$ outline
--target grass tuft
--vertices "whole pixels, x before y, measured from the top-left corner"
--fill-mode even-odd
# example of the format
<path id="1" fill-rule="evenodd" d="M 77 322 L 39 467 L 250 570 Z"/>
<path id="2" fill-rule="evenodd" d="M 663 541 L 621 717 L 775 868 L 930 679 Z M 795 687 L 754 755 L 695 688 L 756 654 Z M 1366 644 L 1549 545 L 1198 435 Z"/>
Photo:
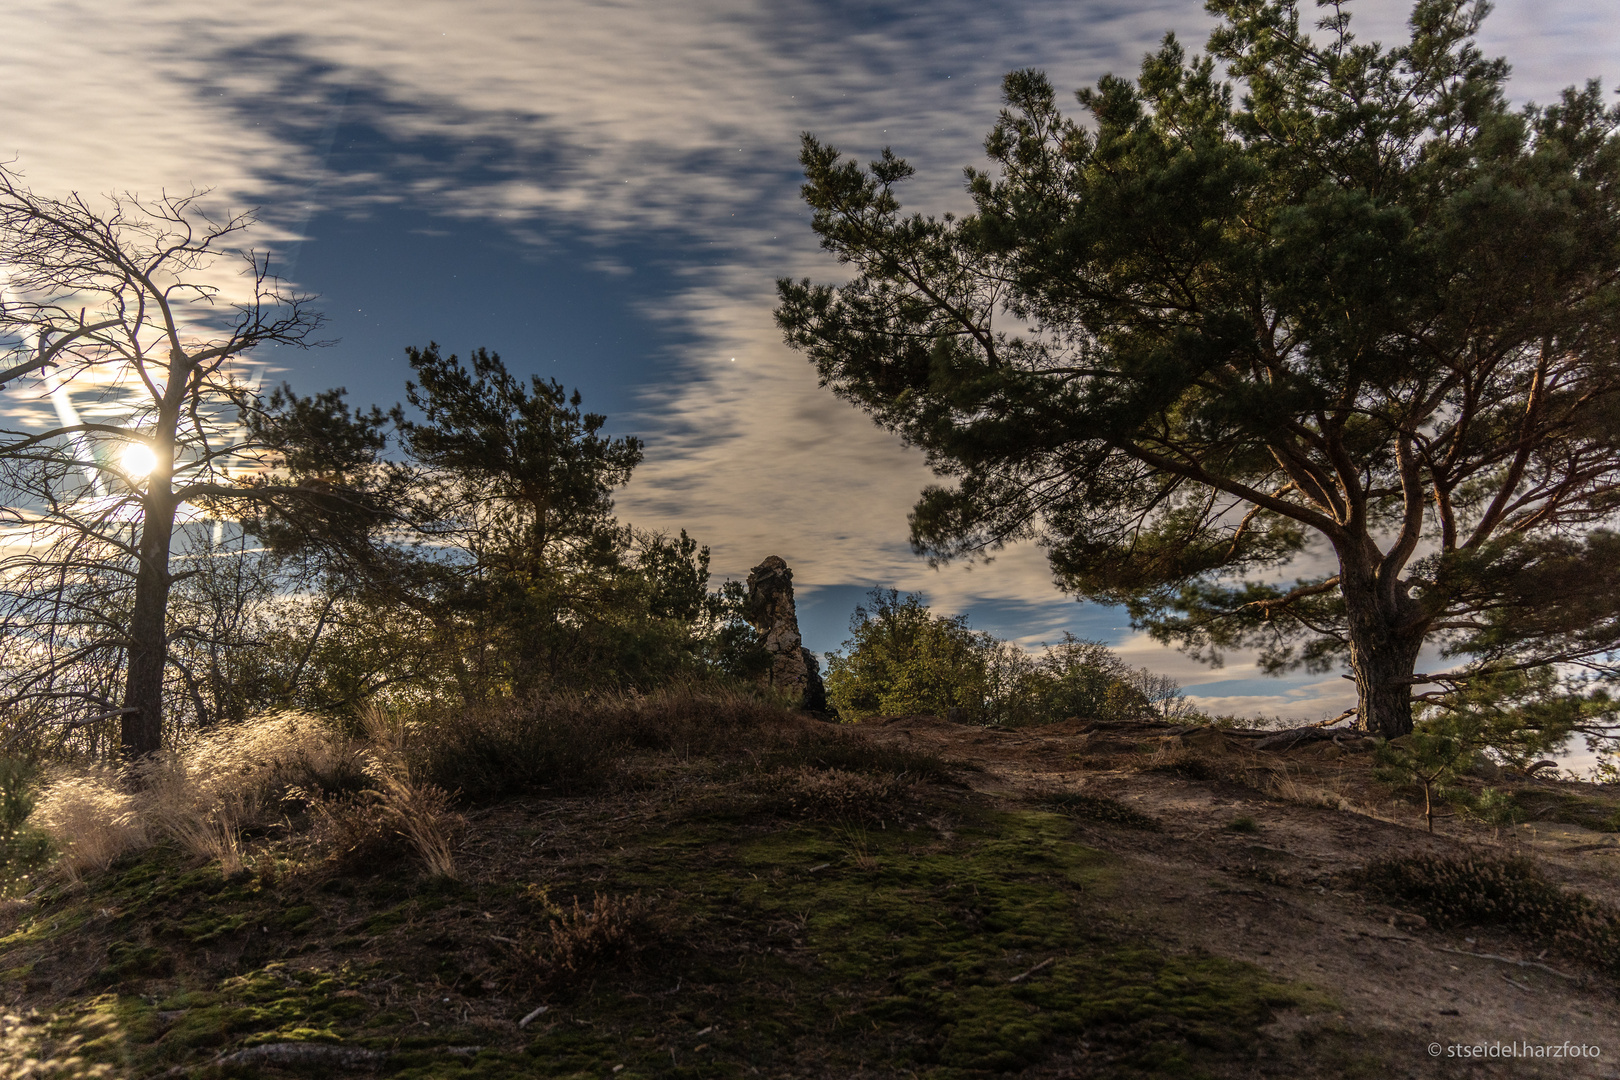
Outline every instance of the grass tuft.
<path id="1" fill-rule="evenodd" d="M 121 769 L 98 765 L 66 769 L 47 779 L 30 820 L 46 833 L 61 854 L 56 867 L 71 881 L 105 868 L 122 855 L 143 849 L 162 836 L 171 837 L 191 854 L 219 861 L 227 874 L 243 869 L 242 829 L 280 818 L 284 801 L 304 784 L 318 788 L 343 785 L 345 773 L 354 772 L 355 749 L 313 718 L 294 713 L 281 713 L 209 731 L 178 747 Z"/>

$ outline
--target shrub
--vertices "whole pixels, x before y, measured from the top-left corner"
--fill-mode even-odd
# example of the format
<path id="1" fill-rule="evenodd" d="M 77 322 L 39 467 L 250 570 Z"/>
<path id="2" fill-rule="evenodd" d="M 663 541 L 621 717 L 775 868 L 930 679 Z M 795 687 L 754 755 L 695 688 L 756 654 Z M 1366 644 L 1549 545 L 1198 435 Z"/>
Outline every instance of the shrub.
<path id="1" fill-rule="evenodd" d="M 887 816 L 907 786 L 905 777 L 894 774 L 864 774 L 835 769 L 818 769 L 803 767 L 770 776 L 774 800 L 788 815 L 816 820 L 849 823 L 878 820 Z"/>
<path id="2" fill-rule="evenodd" d="M 310 845 L 332 865 L 344 872 L 390 870 L 407 856 L 409 847 L 405 837 L 397 830 L 377 800 L 363 793 L 336 795 L 300 792 L 305 798 L 311 826 L 308 838 Z"/>
<path id="3" fill-rule="evenodd" d="M 1439 926 L 1502 926 L 1547 941 L 1552 949 L 1572 958 L 1591 959 L 1610 969 L 1620 970 L 1620 911 L 1580 893 L 1563 890 L 1550 882 L 1529 859 L 1449 858 L 1429 855 L 1373 862 L 1359 875 L 1364 884 L 1390 900 L 1409 904 Z"/>
<path id="4" fill-rule="evenodd" d="M 553 904 L 543 889 L 537 893 L 549 921 L 545 930 L 516 945 L 522 980 L 547 988 L 558 988 L 577 984 L 609 964 L 631 961 L 661 941 L 668 931 L 667 922 L 653 902 L 638 894 L 614 897 L 596 893 L 589 907 L 582 906 L 577 896 L 569 909 Z"/>
<path id="5" fill-rule="evenodd" d="M 839 770 L 852 773 L 893 774 L 921 781 L 950 782 L 952 778 L 950 766 L 936 753 L 845 734 L 834 728 L 824 733 L 806 734 L 782 740 L 759 761 L 762 767 L 776 769 L 806 768 Z"/>

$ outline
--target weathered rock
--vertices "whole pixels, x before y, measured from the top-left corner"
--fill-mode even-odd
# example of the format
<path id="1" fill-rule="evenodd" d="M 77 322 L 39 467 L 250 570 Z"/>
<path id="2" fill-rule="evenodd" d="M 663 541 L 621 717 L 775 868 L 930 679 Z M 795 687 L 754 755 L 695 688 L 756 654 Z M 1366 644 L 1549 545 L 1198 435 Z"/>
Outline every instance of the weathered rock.
<path id="1" fill-rule="evenodd" d="M 806 688 L 801 704 L 804 709 L 817 713 L 825 713 L 829 710 L 825 686 L 821 674 L 819 661 L 813 652 L 807 647 L 800 647 L 805 664 L 807 675 Z"/>
<path id="2" fill-rule="evenodd" d="M 796 704 L 815 711 L 825 710 L 826 698 L 817 660 L 803 644 L 796 615 L 792 584 L 792 572 L 782 558 L 772 555 L 752 569 L 747 580 L 747 615 L 772 662 L 762 679 L 764 683 L 781 691 Z"/>

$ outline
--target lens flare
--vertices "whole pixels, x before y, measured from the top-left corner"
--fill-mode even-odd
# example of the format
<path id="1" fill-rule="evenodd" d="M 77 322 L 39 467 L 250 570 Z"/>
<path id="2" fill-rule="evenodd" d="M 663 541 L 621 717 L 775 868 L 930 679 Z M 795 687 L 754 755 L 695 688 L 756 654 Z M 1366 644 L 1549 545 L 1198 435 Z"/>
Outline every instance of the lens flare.
<path id="1" fill-rule="evenodd" d="M 121 465 L 126 475 L 132 478 L 141 478 L 147 476 L 156 465 L 155 455 L 147 443 L 133 442 L 126 445 L 121 454 Z"/>

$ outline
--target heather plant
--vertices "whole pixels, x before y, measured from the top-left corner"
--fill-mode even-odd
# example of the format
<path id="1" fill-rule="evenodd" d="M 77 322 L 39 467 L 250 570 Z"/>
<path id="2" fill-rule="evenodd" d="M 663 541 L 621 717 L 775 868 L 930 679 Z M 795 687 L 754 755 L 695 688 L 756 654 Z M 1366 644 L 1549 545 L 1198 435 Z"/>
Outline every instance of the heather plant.
<path id="1" fill-rule="evenodd" d="M 1549 948 L 1572 958 L 1591 960 L 1612 970 L 1620 970 L 1620 910 L 1578 892 L 1566 891 L 1548 880 L 1534 863 L 1524 858 L 1499 859 L 1472 857 L 1457 859 L 1431 855 L 1371 862 L 1360 875 L 1363 883 L 1391 900 L 1410 905 L 1439 926 L 1502 926 L 1546 942 Z"/>
<path id="2" fill-rule="evenodd" d="M 596 892 L 589 906 L 582 905 L 576 896 L 569 908 L 553 903 L 542 888 L 534 892 L 549 921 L 543 931 L 517 946 L 526 978 L 544 987 L 557 988 L 578 984 L 608 963 L 630 961 L 662 940 L 668 929 L 655 904 L 638 893 L 625 896 L 609 896 Z"/>

